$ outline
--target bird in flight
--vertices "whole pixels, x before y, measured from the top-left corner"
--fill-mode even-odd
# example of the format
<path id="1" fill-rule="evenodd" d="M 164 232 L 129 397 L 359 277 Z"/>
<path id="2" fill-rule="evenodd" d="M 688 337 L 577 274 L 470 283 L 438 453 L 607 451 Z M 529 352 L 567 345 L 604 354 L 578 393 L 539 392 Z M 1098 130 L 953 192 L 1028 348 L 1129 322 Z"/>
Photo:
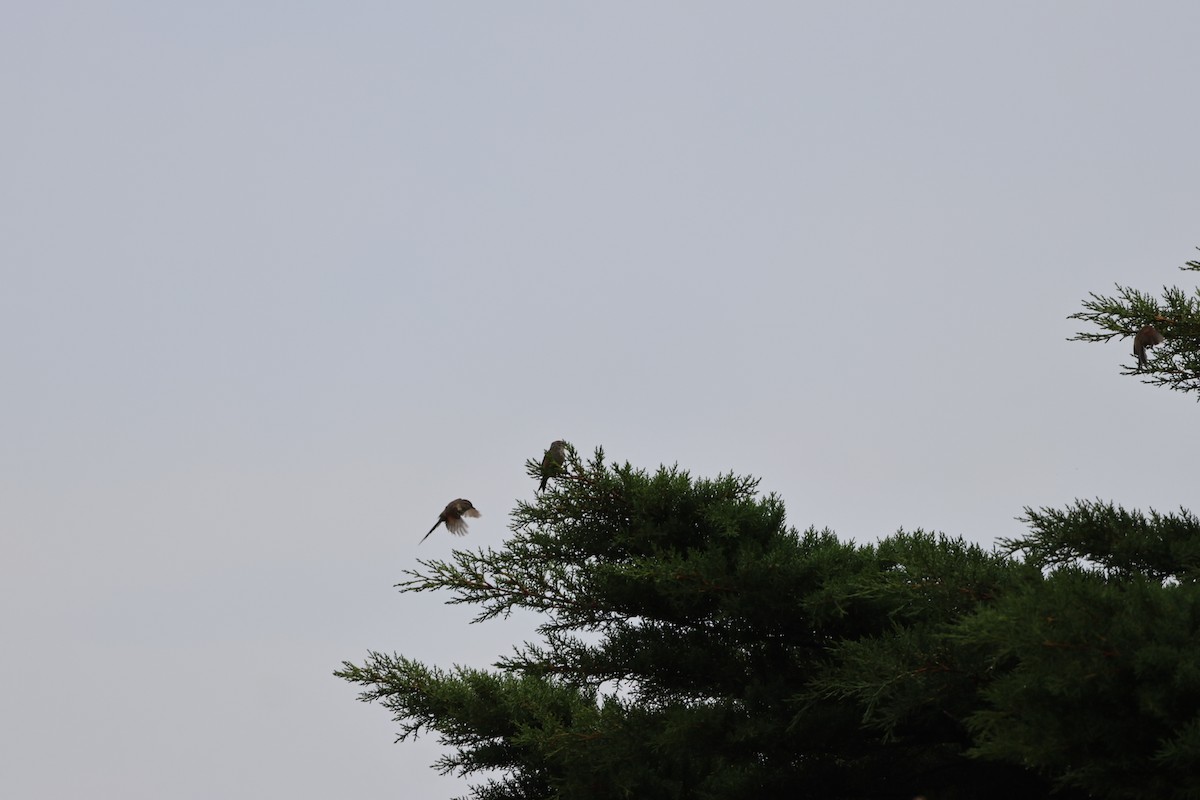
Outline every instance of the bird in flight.
<path id="1" fill-rule="evenodd" d="M 423 542 L 438 526 L 444 523 L 447 529 L 453 534 L 459 536 L 465 535 L 468 531 L 468 526 L 463 517 L 478 518 L 481 514 L 468 499 L 459 498 L 450 502 L 439 516 L 437 521 L 425 536 L 420 540 L 419 544 Z"/>

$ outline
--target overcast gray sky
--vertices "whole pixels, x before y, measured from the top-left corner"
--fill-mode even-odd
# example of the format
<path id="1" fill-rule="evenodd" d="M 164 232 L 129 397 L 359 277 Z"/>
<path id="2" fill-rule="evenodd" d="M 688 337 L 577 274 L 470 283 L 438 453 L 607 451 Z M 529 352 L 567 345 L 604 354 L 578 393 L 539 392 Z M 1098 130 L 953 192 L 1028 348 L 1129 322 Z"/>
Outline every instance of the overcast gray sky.
<path id="1" fill-rule="evenodd" d="M 391 588 L 418 556 L 445 556 L 456 542 L 442 532 L 416 546 L 447 500 L 465 495 L 482 510 L 467 545 L 499 545 L 514 501 L 533 494 L 521 464 L 557 437 L 648 468 L 674 461 L 698 474 L 752 473 L 785 499 L 792 525 L 826 527 L 860 542 L 919 526 L 987 543 L 1018 532 L 1021 508 L 1098 497 L 1141 508 L 1198 507 L 1196 400 L 1118 376 L 1130 340 L 1103 346 L 1066 342 L 1086 292 L 1196 284 L 1177 269 L 1200 245 L 1199 3 L 717 3 L 37 2 L 0 8 L 0 362 L 4 371 L 0 581 L 0 796 L 229 799 L 455 795 L 466 783 L 431 772 L 437 742 L 393 745 L 394 724 L 330 671 L 377 648 L 441 664 L 487 665 L 528 633 L 528 619 L 467 626 L 471 610 Z"/>

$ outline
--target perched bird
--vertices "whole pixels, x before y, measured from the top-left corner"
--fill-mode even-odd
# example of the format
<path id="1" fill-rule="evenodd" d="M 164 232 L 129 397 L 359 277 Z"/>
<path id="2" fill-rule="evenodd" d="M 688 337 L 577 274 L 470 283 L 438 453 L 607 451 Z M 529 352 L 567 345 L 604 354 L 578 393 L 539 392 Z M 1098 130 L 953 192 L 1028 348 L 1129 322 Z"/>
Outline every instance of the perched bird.
<path id="1" fill-rule="evenodd" d="M 1165 341 L 1165 337 L 1153 325 L 1149 324 L 1141 329 L 1134 337 L 1133 344 L 1133 353 L 1137 356 L 1138 360 L 1139 366 L 1144 366 L 1148 363 L 1145 353 L 1146 348 L 1152 347 Z"/>
<path id="2" fill-rule="evenodd" d="M 545 454 L 541 464 L 541 479 L 539 491 L 544 491 L 549 478 L 560 475 L 566 459 L 566 442 L 562 440 L 554 440 Z"/>
<path id="3" fill-rule="evenodd" d="M 479 518 L 481 514 L 468 499 L 459 498 L 450 502 L 439 516 L 437 521 L 425 536 L 420 540 L 419 544 L 423 542 L 439 525 L 444 523 L 446 527 L 452 534 L 460 536 L 465 535 L 468 531 L 468 526 L 463 517 Z"/>

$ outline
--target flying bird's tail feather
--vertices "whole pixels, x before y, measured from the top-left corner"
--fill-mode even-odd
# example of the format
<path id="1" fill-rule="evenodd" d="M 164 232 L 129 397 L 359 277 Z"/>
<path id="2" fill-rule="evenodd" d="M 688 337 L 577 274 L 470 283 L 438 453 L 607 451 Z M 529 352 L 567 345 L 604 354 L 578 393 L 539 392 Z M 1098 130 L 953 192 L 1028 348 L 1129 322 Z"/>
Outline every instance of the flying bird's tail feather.
<path id="1" fill-rule="evenodd" d="M 419 544 L 423 543 L 425 539 L 427 539 L 438 526 L 438 525 L 442 524 L 443 520 L 439 519 L 429 531 L 425 535 L 418 543 Z"/>

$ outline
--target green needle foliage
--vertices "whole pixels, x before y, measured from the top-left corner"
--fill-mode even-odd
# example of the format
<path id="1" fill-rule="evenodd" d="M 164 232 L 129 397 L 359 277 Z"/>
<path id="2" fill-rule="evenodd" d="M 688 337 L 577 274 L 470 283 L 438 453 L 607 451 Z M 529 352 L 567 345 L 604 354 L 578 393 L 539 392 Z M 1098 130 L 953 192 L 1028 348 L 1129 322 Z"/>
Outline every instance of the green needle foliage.
<path id="1" fill-rule="evenodd" d="M 566 464 L 535 502 L 518 502 L 503 547 L 454 552 L 449 561 L 426 560 L 398 586 L 404 592 L 446 591 L 450 602 L 471 604 L 480 623 L 524 608 L 539 615 L 538 640 L 517 645 L 488 669 L 433 669 L 402 655 L 372 652 L 360 666 L 347 662 L 336 675 L 362 687 L 361 699 L 386 706 L 400 726 L 400 740 L 432 731 L 450 748 L 435 766 L 443 772 L 477 776 L 471 792 L 477 800 L 651 798 L 772 798 L 978 800 L 1025 798 L 1200 800 L 1200 523 L 1191 512 L 1143 514 L 1099 501 L 1024 512 L 1028 533 L 988 551 L 959 539 L 915 531 L 863 546 L 838 540 L 831 532 L 789 528 L 780 498 L 758 495 L 756 480 L 731 474 L 700 480 L 675 467 L 650 472 L 608 462 L 600 449 L 586 462 L 568 445 Z M 1153 323 L 1165 336 L 1144 369 L 1127 371 L 1179 391 L 1200 391 L 1200 301 L 1168 288 L 1162 300 L 1120 286 L 1118 298 L 1094 296 L 1075 317 L 1100 328 L 1076 338 L 1103 342 Z M 540 480 L 541 462 L 529 460 L 530 478 Z"/>
<path id="2" fill-rule="evenodd" d="M 1073 314 L 1069 318 L 1089 323 L 1090 328 L 1075 335 L 1072 339 L 1087 342 L 1106 342 L 1114 338 L 1130 338 L 1145 325 L 1151 324 L 1165 336 L 1165 342 L 1153 348 L 1154 353 L 1146 367 L 1139 368 L 1135 359 L 1130 358 L 1122 374 L 1140 375 L 1145 382 L 1185 392 L 1195 392 L 1200 401 L 1200 288 L 1190 294 L 1177 287 L 1164 287 L 1161 298 L 1149 293 L 1117 284 L 1114 297 L 1092 293 L 1083 303 L 1083 311 Z M 1189 261 L 1179 269 L 1187 271 L 1200 271 L 1200 261 Z"/>
<path id="3" fill-rule="evenodd" d="M 472 604 L 480 622 L 523 608 L 540 614 L 539 641 L 522 644 L 487 670 L 430 668 L 404 656 L 371 653 L 362 665 L 346 663 L 337 675 L 364 688 L 362 699 L 381 703 L 395 715 L 402 739 L 432 730 L 451 748 L 436 766 L 443 772 L 488 775 L 471 789 L 475 798 L 754 798 L 803 795 L 826 798 L 943 798 L 1092 797 L 1194 797 L 1200 740 L 1200 598 L 1195 585 L 1198 524 L 1190 514 L 1145 516 L 1087 502 L 1063 511 L 1026 511 L 1032 535 L 993 552 L 941 535 L 902 532 L 870 546 L 839 541 L 831 532 L 788 528 L 780 499 L 756 494 L 756 480 L 729 475 L 699 480 L 674 467 L 649 472 L 609 463 L 599 449 L 586 464 L 572 451 L 562 476 L 534 502 L 516 505 L 509 539 L 502 548 L 455 552 L 449 561 L 426 560 L 399 585 L 403 592 L 449 591 L 449 602 Z"/>

